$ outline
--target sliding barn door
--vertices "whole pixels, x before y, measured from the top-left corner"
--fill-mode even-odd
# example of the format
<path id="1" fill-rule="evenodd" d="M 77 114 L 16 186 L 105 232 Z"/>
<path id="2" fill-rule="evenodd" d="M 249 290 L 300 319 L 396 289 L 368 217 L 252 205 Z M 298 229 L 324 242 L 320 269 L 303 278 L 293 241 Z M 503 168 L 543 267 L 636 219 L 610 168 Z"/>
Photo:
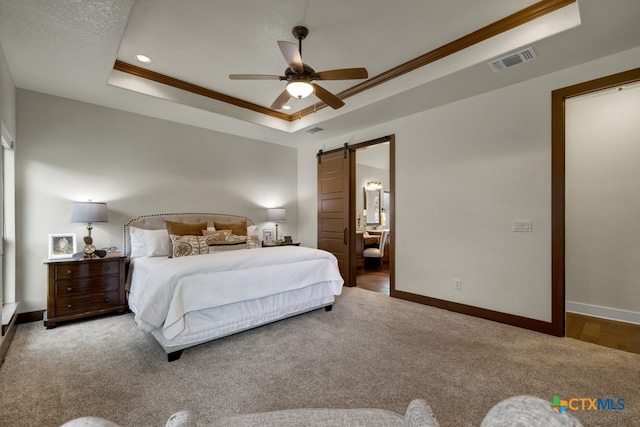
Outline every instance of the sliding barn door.
<path id="1" fill-rule="evenodd" d="M 318 248 L 330 252 L 336 256 L 342 276 L 346 286 L 354 286 L 356 283 L 350 283 L 350 273 L 351 269 L 349 245 L 350 233 L 349 225 L 350 216 L 349 212 L 350 174 L 350 153 L 345 144 L 344 150 L 337 150 L 327 153 L 318 152 Z"/>

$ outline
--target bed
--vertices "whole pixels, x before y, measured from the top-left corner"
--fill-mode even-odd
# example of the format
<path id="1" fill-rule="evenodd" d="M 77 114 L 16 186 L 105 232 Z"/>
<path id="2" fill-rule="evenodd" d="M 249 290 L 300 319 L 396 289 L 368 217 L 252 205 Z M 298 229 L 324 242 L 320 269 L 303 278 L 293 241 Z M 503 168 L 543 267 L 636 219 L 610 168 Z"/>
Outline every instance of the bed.
<path id="1" fill-rule="evenodd" d="M 123 251 L 128 260 L 127 287 L 128 305 L 139 328 L 151 334 L 165 351 L 170 362 L 179 359 L 184 349 L 239 332 L 321 308 L 330 311 L 337 295 L 342 291 L 343 280 L 340 275 L 336 258 L 328 252 L 316 249 L 294 246 L 261 247 L 255 233 L 255 224 L 248 218 L 236 215 L 201 213 L 144 215 L 131 220 L 124 226 Z M 205 236 L 198 237 L 189 230 L 201 229 L 206 222 Z M 247 229 L 237 229 L 243 224 Z"/>

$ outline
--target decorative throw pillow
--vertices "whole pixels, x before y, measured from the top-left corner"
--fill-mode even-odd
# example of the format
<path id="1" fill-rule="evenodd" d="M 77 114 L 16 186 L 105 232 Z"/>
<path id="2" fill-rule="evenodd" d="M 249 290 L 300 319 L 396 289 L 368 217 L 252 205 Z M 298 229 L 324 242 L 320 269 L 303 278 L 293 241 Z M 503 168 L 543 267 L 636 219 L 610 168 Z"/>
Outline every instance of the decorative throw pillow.
<path id="1" fill-rule="evenodd" d="M 210 230 L 202 230 L 203 236 L 207 237 L 207 241 L 209 245 L 221 242 L 226 242 L 227 238 L 231 233 L 231 230 L 218 230 L 214 231 Z"/>
<path id="2" fill-rule="evenodd" d="M 186 223 L 169 221 L 165 221 L 166 228 L 169 235 L 187 235 L 202 236 L 202 230 L 207 229 L 207 222 L 201 223 Z"/>
<path id="3" fill-rule="evenodd" d="M 248 238 L 246 235 L 243 235 L 229 234 L 226 239 L 226 243 L 231 244 L 246 243 L 246 242 Z"/>
<path id="4" fill-rule="evenodd" d="M 235 223 L 222 223 L 214 222 L 214 226 L 216 230 L 231 230 L 231 234 L 242 236 L 247 236 L 247 224 L 245 219 L 243 221 Z"/>
<path id="5" fill-rule="evenodd" d="M 213 236 L 206 236 L 209 246 L 226 246 L 246 244 L 248 237 L 246 236 L 239 236 L 231 234 L 225 234 L 225 240 L 213 240 L 211 237 Z"/>
<path id="6" fill-rule="evenodd" d="M 173 257 L 193 256 L 195 255 L 208 254 L 209 252 L 206 236 L 182 235 L 184 236 L 171 235 L 172 247 L 172 253 Z"/>
<path id="7" fill-rule="evenodd" d="M 259 236 L 255 235 L 252 235 L 248 236 L 247 241 L 247 248 L 249 249 L 253 249 L 261 247 L 261 243 L 259 237 Z"/>
<path id="8" fill-rule="evenodd" d="M 248 236 L 241 236 L 233 234 L 226 234 L 226 240 L 224 241 L 209 242 L 209 249 L 210 253 L 213 252 L 226 251 L 240 249 L 246 249 L 248 246 Z"/>

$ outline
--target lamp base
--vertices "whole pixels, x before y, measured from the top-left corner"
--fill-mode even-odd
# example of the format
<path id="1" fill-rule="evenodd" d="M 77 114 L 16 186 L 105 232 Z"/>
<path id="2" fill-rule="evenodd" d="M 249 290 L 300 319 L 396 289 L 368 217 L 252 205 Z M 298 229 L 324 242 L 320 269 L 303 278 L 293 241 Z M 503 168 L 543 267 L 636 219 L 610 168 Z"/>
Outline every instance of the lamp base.
<path id="1" fill-rule="evenodd" d="M 92 258 L 92 257 L 96 250 L 96 248 L 93 244 L 93 240 L 91 236 L 89 235 L 90 236 L 86 236 L 83 238 L 85 245 L 83 249 L 83 253 L 85 254 L 85 257 Z"/>

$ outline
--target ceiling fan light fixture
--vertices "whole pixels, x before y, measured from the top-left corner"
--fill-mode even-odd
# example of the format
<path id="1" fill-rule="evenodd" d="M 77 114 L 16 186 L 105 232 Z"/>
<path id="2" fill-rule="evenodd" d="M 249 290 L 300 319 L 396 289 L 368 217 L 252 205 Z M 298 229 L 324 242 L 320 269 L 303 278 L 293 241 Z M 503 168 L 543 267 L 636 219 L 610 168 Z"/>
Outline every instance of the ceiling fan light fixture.
<path id="1" fill-rule="evenodd" d="M 286 89 L 289 94 L 293 97 L 300 99 L 304 98 L 308 96 L 313 93 L 314 89 L 312 85 L 308 82 L 304 80 L 293 80 L 287 84 Z"/>

